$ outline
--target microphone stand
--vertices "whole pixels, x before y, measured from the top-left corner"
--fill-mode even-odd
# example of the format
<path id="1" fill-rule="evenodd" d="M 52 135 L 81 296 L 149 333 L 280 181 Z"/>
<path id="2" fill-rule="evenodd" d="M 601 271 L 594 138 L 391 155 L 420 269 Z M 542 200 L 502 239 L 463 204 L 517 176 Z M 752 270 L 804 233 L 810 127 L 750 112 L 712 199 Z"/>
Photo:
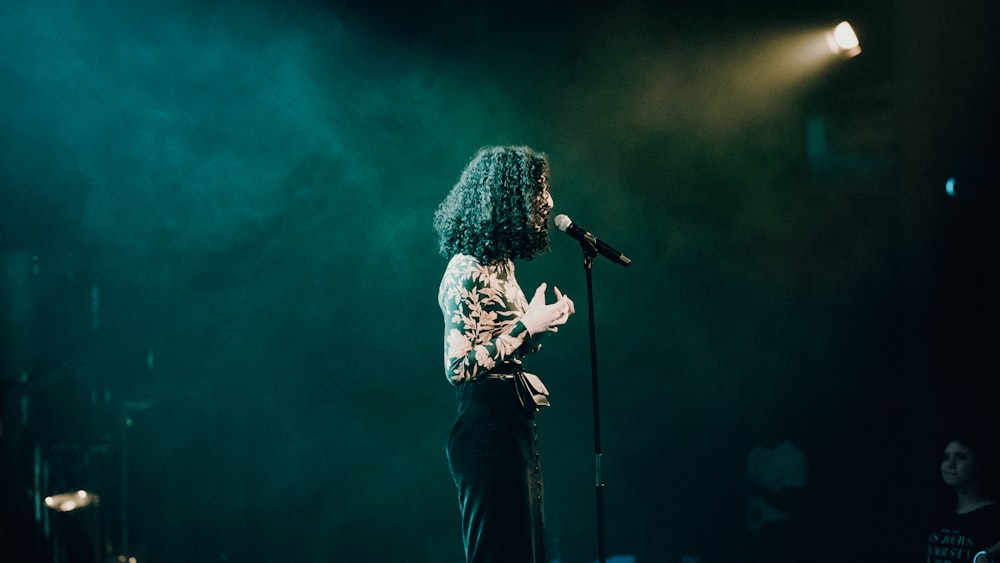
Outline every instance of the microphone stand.
<path id="1" fill-rule="evenodd" d="M 599 255 L 595 245 L 588 241 L 580 241 L 584 256 L 584 266 L 586 277 L 590 341 L 594 430 L 595 474 L 595 484 L 597 519 L 597 535 L 599 563 L 606 563 L 607 559 L 605 536 L 605 518 L 604 487 L 602 465 L 602 449 L 601 444 L 598 372 L 592 273 L 593 263 L 593 258 Z"/>

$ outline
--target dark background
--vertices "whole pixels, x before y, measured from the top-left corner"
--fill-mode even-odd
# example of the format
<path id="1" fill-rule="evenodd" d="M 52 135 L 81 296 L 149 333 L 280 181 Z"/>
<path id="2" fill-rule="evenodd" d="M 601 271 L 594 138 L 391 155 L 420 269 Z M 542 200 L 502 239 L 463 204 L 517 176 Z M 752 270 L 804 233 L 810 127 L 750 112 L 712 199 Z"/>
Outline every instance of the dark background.
<path id="1" fill-rule="evenodd" d="M 9 0 L 0 9 L 0 253 L 5 269 L 0 304 L 5 562 L 128 552 L 142 562 L 461 561 L 458 510 L 443 450 L 456 402 L 443 373 L 437 287 L 444 266 L 431 227 L 432 213 L 477 147 L 489 144 L 526 144 L 550 154 L 555 207 L 621 249 L 635 261 L 627 270 L 603 260 L 594 265 L 608 550 L 644 562 L 745 562 L 746 457 L 752 446 L 794 439 L 810 461 L 811 561 L 919 561 L 941 447 L 939 431 L 966 414 L 995 410 L 997 321 L 995 140 L 999 4 L 994 1 L 796 2 L 420 3 Z M 579 313 L 530 364 L 551 389 L 554 406 L 540 415 L 552 557 L 566 563 L 596 560 L 591 389 L 585 280 L 579 245 L 554 231 L 550 254 L 517 266 L 526 291 L 547 280 L 575 298 Z M 865 52 L 801 72 L 792 38 L 850 19 Z M 34 496 L 80 488 L 100 493 L 101 505 L 62 515 L 43 510 L 50 534 L 35 523 Z M 954 197 L 944 191 L 948 177 L 959 178 Z"/>

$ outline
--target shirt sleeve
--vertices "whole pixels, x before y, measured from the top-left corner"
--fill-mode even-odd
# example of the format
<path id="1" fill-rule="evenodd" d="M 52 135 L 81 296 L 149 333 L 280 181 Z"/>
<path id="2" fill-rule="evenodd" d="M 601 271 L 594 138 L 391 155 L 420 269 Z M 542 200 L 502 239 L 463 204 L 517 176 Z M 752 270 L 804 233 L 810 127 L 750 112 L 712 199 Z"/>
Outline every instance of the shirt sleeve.
<path id="1" fill-rule="evenodd" d="M 444 359 L 446 374 L 453 384 L 470 381 L 486 373 L 499 363 L 518 359 L 527 348 L 523 346 L 528 340 L 528 332 L 520 320 L 522 310 L 508 298 L 509 288 L 505 285 L 514 281 L 499 278 L 494 270 L 480 265 L 471 258 L 450 265 L 441 286 L 439 298 L 445 324 Z"/>

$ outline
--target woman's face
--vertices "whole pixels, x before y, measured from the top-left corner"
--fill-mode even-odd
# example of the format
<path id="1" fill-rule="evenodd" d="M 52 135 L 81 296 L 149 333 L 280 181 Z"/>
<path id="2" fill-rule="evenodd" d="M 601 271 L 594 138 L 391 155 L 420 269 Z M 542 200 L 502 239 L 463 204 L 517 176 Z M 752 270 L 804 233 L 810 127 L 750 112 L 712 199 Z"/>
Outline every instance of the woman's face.
<path id="1" fill-rule="evenodd" d="M 539 225 L 536 225 L 536 229 L 540 231 L 547 228 L 547 218 L 549 213 L 554 206 L 554 203 L 549 188 L 548 179 L 547 175 L 544 175 L 538 180 L 542 187 L 541 197 L 542 201 L 540 212 L 541 220 Z"/>
<path id="2" fill-rule="evenodd" d="M 544 200 L 547 205 L 547 210 L 551 210 L 553 207 L 553 201 L 550 193 L 549 186 L 549 182 L 548 173 L 542 175 L 538 178 L 538 182 L 541 186 L 542 190 L 542 196 Z"/>
<path id="3" fill-rule="evenodd" d="M 943 480 L 947 485 L 952 486 L 970 484 L 974 484 L 978 476 L 978 467 L 975 454 L 971 449 L 956 441 L 951 441 L 944 450 L 940 467 Z"/>

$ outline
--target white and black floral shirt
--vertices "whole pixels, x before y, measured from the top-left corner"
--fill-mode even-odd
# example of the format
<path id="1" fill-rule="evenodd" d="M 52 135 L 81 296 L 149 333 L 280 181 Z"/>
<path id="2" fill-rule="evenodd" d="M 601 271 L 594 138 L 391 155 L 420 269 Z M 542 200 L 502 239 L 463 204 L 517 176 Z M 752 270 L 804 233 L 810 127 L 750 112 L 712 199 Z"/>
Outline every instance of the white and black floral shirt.
<path id="1" fill-rule="evenodd" d="M 451 259 L 445 272 L 439 290 L 438 300 L 444 317 L 445 330 L 444 359 L 446 374 L 453 384 L 470 381 L 489 372 L 499 362 L 520 362 L 521 357 L 537 348 L 530 344 L 531 339 L 525 327 L 519 320 L 529 304 L 515 278 L 513 263 L 508 260 L 495 265 L 483 265 L 475 257 L 459 254 Z"/>

